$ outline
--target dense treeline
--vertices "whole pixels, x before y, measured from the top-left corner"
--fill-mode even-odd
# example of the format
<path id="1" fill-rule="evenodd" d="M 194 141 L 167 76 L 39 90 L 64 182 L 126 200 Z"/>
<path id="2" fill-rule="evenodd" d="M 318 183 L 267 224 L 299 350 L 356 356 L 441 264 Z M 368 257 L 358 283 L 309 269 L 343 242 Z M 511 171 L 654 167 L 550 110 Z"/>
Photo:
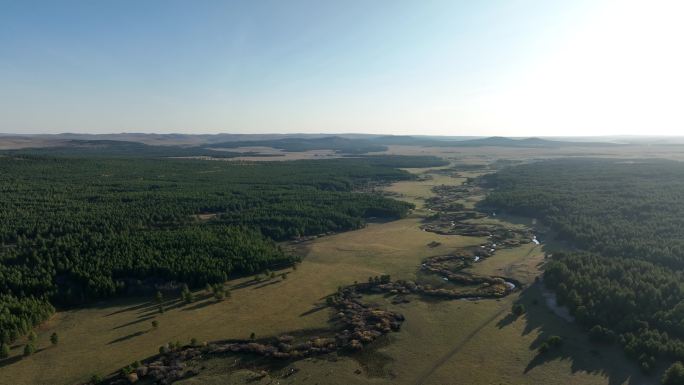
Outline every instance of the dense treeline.
<path id="1" fill-rule="evenodd" d="M 292 264 L 293 257 L 285 254 L 274 242 L 295 236 L 353 229 L 362 226 L 367 216 L 402 217 L 410 205 L 366 192 L 379 183 L 412 178 L 410 174 L 395 168 L 409 166 L 422 167 L 442 164 L 435 158 L 382 157 L 259 163 L 158 159 L 53 158 L 32 156 L 0 157 L 0 326 L 2 342 L 11 341 L 54 312 L 51 304 L 66 305 L 121 294 L 142 292 L 171 280 L 195 286 L 222 281 L 232 274 L 249 274 L 272 266 Z"/>
<path id="2" fill-rule="evenodd" d="M 557 293 L 559 300 L 569 308 L 578 321 L 590 331 L 590 338 L 599 341 L 618 341 L 629 355 L 637 359 L 645 370 L 651 370 L 659 357 L 677 360 L 684 360 L 684 197 L 684 163 L 658 160 L 624 161 L 588 159 L 543 162 L 508 168 L 484 178 L 484 183 L 496 188 L 482 204 L 518 214 L 539 218 L 579 250 L 556 254 L 545 270 L 545 283 Z"/>
<path id="3" fill-rule="evenodd" d="M 149 145 L 137 142 L 110 140 L 69 140 L 57 146 L 19 149 L 15 150 L 6 150 L 2 152 L 11 155 L 30 155 L 80 157 L 84 156 L 93 157 L 194 157 L 230 158 L 254 155 L 254 153 L 245 153 L 222 151 L 196 146 Z"/>
<path id="4" fill-rule="evenodd" d="M 336 136 L 316 138 L 289 138 L 265 140 L 239 141 L 235 141 L 211 144 L 210 147 L 219 148 L 228 148 L 247 147 L 262 146 L 271 147 L 289 152 L 293 152 L 317 150 L 332 150 L 338 153 L 353 154 L 362 154 L 387 150 L 386 146 L 380 143 L 365 139 L 353 139 Z"/>

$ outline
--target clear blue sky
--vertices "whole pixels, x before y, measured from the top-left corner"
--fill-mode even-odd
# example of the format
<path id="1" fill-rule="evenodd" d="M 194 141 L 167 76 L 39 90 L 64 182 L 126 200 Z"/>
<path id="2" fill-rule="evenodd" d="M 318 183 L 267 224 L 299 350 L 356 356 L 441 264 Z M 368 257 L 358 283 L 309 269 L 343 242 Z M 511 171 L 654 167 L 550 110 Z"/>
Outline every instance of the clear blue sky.
<path id="1" fill-rule="evenodd" d="M 353 132 L 409 134 L 488 135 L 684 134 L 682 114 L 682 9 L 677 1 L 445 1 L 195 1 L 109 0 L 60 1 L 0 0 L 0 132 L 27 133 L 54 132 L 186 132 L 190 133 Z"/>

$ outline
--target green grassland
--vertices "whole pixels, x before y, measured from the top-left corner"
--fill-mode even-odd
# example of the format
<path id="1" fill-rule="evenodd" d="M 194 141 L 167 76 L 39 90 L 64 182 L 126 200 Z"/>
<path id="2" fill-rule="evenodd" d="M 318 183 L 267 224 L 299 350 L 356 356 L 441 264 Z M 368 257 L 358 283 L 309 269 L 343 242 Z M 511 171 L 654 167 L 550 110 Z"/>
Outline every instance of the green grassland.
<path id="1" fill-rule="evenodd" d="M 104 375 L 132 362 L 157 353 L 159 346 L 170 341 L 188 342 L 193 337 L 201 341 L 248 337 L 253 331 L 258 337 L 271 336 L 298 330 L 326 328 L 330 310 L 320 307 L 326 295 L 335 291 L 338 286 L 366 280 L 369 275 L 391 274 L 393 279 L 414 279 L 421 260 L 430 256 L 447 254 L 457 248 L 480 244 L 483 238 L 438 235 L 420 230 L 421 217 L 427 212 L 418 208 L 411 217 L 391 222 L 371 224 L 362 229 L 328 236 L 291 246 L 304 260 L 295 270 L 284 270 L 288 277 L 255 283 L 249 277 L 225 283 L 232 288 L 232 297 L 221 302 L 205 297 L 202 291 L 196 293 L 199 300 L 189 305 L 170 298 L 165 313 L 159 314 L 151 298 L 142 298 L 102 302 L 88 308 L 59 312 L 39 329 L 38 345 L 42 350 L 30 357 L 3 362 L 0 368 L 0 385 L 69 384 L 87 380 L 94 373 Z M 287 378 L 273 378 L 283 372 L 277 370 L 257 381 L 252 370 L 235 370 L 233 357 L 208 359 L 200 364 L 204 368 L 198 376 L 178 382 L 184 384 L 533 384 L 615 385 L 645 383 L 622 354 L 610 348 L 590 345 L 578 328 L 557 317 L 545 306 L 535 280 L 544 261 L 543 249 L 530 244 L 498 252 L 492 257 L 474 265 L 471 272 L 483 274 L 508 275 L 528 285 L 527 289 L 499 300 L 459 301 L 424 300 L 410 295 L 410 303 L 394 305 L 379 294 L 368 299 L 405 314 L 406 320 L 401 331 L 385 336 L 369 350 L 357 354 L 308 359 L 289 364 L 300 370 Z M 438 184 L 460 184 L 465 178 L 433 174 L 428 170 L 411 170 L 424 177 L 421 181 L 399 182 L 387 188 L 399 198 L 418 204 L 431 195 L 431 188 Z M 562 335 L 567 343 L 557 352 L 539 359 L 535 348 L 550 335 Z M 529 309 L 525 315 L 514 319 L 510 314 L 511 306 L 520 300 Z M 49 337 L 54 331 L 60 335 L 60 345 L 49 347 Z M 13 352 L 14 358 L 20 353 L 20 340 Z M 158 320 L 159 328 L 151 328 L 152 319 Z M 440 242 L 437 247 L 429 247 L 430 242 Z"/>
<path id="2" fill-rule="evenodd" d="M 611 385 L 655 382 L 653 378 L 644 378 L 617 349 L 590 344 L 578 328 L 554 315 L 545 305 L 536 278 L 544 261 L 542 246 L 527 244 L 516 248 L 498 251 L 495 256 L 473 265 L 472 273 L 510 276 L 527 285 L 526 291 L 497 300 L 461 301 L 428 301 L 413 297 L 409 303 L 394 305 L 382 296 L 372 296 L 368 299 L 407 316 L 401 332 L 388 335 L 370 352 L 346 356 L 307 359 L 290 365 L 300 370 L 287 378 L 278 377 L 282 371 L 255 381 L 251 370 L 230 370 L 225 359 L 213 359 L 203 363 L 205 370 L 200 376 L 180 382 L 184 384 L 264 383 L 299 384 L 549 384 Z M 398 278 L 413 278 L 416 272 L 416 263 L 422 256 L 442 254 L 467 244 L 468 237 L 440 236 L 442 243 L 437 250 L 421 248 L 433 234 L 419 231 L 417 219 L 405 219 L 400 221 L 370 226 L 366 229 L 318 239 L 306 246 L 304 263 L 336 264 L 338 271 L 348 271 L 351 265 L 367 274 L 391 273 Z M 426 178 L 423 182 L 394 184 L 389 189 L 408 201 L 433 195 L 429 189 L 435 181 Z M 549 355 L 538 356 L 536 348 L 551 335 L 563 336 L 565 343 L 560 350 Z M 515 319 L 510 312 L 512 304 L 523 302 L 529 311 Z M 504 219 L 500 217 L 483 221 L 502 223 Z M 526 221 L 519 219 L 509 226 L 520 226 Z M 442 179 L 446 183 L 459 183 L 455 180 Z M 478 244 L 482 239 L 472 239 L 472 244 Z"/>
<path id="3" fill-rule="evenodd" d="M 431 173 L 432 170 L 437 170 L 446 169 L 448 166 L 443 167 L 429 168 L 420 168 L 404 169 L 407 171 L 420 176 L 421 180 L 405 181 L 397 182 L 386 188 L 385 191 L 391 194 L 396 198 L 414 204 L 418 210 L 424 209 L 424 199 L 434 195 L 431 189 L 436 186 L 443 185 L 453 185 L 462 183 L 467 178 L 463 177 L 455 177 L 448 175 Z"/>
<path id="4" fill-rule="evenodd" d="M 442 236 L 418 230 L 419 218 L 410 218 L 381 224 L 372 224 L 363 229 L 320 238 L 313 242 L 297 245 L 297 251 L 305 256 L 305 262 L 299 265 L 296 271 L 289 269 L 285 272 L 288 278 L 253 284 L 250 278 L 228 282 L 226 287 L 232 287 L 232 298 L 218 303 L 209 297 L 188 305 L 169 300 L 165 313 L 159 314 L 151 298 L 145 298 L 103 302 L 89 308 L 60 312 L 39 329 L 38 347 L 49 346 L 48 337 L 54 331 L 60 335 L 60 344 L 0 368 L 1 384 L 70 384 L 88 379 L 93 373 L 106 374 L 134 361 L 156 353 L 160 345 L 170 341 L 188 342 L 193 337 L 203 341 L 231 338 L 246 338 L 253 331 L 259 336 L 276 335 L 293 330 L 322 328 L 327 326 L 328 316 L 327 310 L 316 311 L 324 296 L 353 281 L 365 281 L 368 276 L 386 273 L 396 276 L 409 277 L 423 258 L 444 253 L 451 248 L 477 244 L 482 240 L 475 238 Z M 21 353 L 20 340 L 12 353 L 15 357 Z M 155 330 L 150 326 L 153 319 L 158 320 L 160 326 Z M 435 241 L 443 244 L 432 249 L 426 245 Z M 198 292 L 197 297 L 202 298 L 204 293 Z"/>

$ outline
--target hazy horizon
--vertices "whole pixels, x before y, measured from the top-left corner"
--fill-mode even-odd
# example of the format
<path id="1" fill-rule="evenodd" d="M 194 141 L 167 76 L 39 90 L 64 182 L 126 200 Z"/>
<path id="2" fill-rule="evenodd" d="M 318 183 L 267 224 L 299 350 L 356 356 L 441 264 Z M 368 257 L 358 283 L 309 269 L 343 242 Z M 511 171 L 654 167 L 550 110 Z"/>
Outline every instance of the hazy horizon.
<path id="1" fill-rule="evenodd" d="M 65 132 L 43 133 L 22 133 L 0 132 L 0 136 L 12 137 L 13 136 L 64 136 L 68 135 L 81 136 L 115 136 L 138 135 L 180 135 L 213 136 L 219 135 L 236 136 L 261 136 L 265 137 L 274 136 L 348 136 L 400 136 L 432 138 L 469 139 L 499 137 L 515 139 L 529 139 L 536 138 L 561 140 L 568 139 L 582 139 L 582 141 L 609 139 L 662 139 L 675 138 L 679 139 L 684 138 L 684 134 L 660 135 L 645 134 L 587 135 L 472 135 L 409 134 L 392 134 L 357 132 L 274 132 L 252 133 L 222 132 L 216 132 L 212 133 L 208 132 Z"/>
<path id="2" fill-rule="evenodd" d="M 4 3 L 0 24 L 0 132 L 10 134 L 74 133 L 287 134 L 348 134 L 529 137 L 678 136 L 684 132 L 684 74 L 684 53 L 677 49 L 684 27 L 679 21 L 684 5 L 675 1 L 603 1 L 550 2 L 514 0 L 483 3 L 439 0 L 424 2 L 395 1 L 327 3 L 308 1 L 283 2 L 217 2 L 148 1 L 92 2 L 80 0 L 59 2 L 33 1 Z"/>

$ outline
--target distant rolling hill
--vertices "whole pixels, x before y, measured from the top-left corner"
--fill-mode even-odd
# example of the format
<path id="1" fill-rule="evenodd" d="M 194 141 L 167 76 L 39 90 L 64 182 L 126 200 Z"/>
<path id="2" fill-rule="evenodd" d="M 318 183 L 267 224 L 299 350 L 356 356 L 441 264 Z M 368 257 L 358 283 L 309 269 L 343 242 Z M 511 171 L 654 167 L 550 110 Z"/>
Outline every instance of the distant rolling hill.
<path id="1" fill-rule="evenodd" d="M 339 136 L 329 136 L 318 138 L 288 138 L 268 140 L 232 141 L 220 143 L 212 143 L 209 147 L 216 148 L 260 147 L 270 147 L 289 152 L 294 152 L 318 150 L 332 150 L 338 153 L 345 154 L 365 154 L 371 152 L 378 152 L 387 150 L 387 148 L 383 143 L 372 140 L 347 138 Z"/>
<path id="2" fill-rule="evenodd" d="M 222 151 L 218 151 L 196 146 L 156 146 L 137 142 L 110 140 L 64 140 L 58 142 L 53 146 L 20 148 L 0 152 L 8 154 L 18 155 L 22 154 L 67 157 L 77 156 L 100 157 L 196 157 L 201 156 L 217 158 L 228 158 L 254 155 L 250 153 L 242 153 Z"/>
<path id="3" fill-rule="evenodd" d="M 330 150 L 342 155 L 358 155 L 385 151 L 389 145 L 403 145 L 433 147 L 495 147 L 528 148 L 593 147 L 621 145 L 609 142 L 583 141 L 555 140 L 540 138 L 476 137 L 453 137 L 351 134 L 332 135 L 314 134 L 272 134 L 260 135 L 226 134 L 204 135 L 174 134 L 147 134 L 124 133 L 114 134 L 0 135 L 0 149 L 16 152 L 52 155 L 137 156 L 180 157 L 191 156 L 231 157 L 256 155 L 256 152 L 246 153 L 229 150 L 242 147 L 269 147 L 288 152 L 296 152 L 318 150 Z"/>
<path id="4" fill-rule="evenodd" d="M 615 146 L 615 143 L 603 142 L 580 142 L 564 141 L 535 138 L 525 138 L 521 139 L 504 137 L 491 137 L 459 140 L 447 139 L 441 139 L 433 137 L 399 136 L 385 136 L 371 139 L 376 142 L 391 145 L 415 145 L 431 147 L 508 147 L 531 148 L 554 148 L 572 146 L 592 147 L 595 146 Z"/>

